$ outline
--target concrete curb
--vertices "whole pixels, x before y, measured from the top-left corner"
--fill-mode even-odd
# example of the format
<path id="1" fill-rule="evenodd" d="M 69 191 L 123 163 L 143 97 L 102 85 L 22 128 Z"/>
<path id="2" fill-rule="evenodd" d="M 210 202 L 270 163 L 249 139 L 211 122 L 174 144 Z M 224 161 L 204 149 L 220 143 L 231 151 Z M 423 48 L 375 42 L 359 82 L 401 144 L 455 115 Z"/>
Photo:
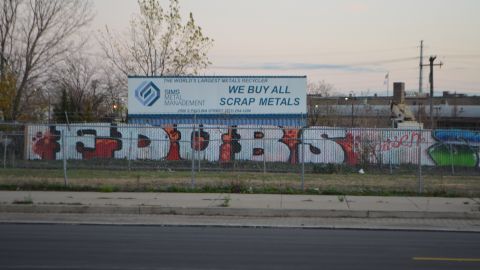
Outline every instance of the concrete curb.
<path id="1" fill-rule="evenodd" d="M 20 205 L 4 204 L 0 206 L 0 212 L 13 213 L 58 213 L 81 214 L 127 214 L 150 215 L 188 215 L 221 216 L 267 217 L 310 217 L 333 218 L 398 218 L 463 219 L 480 219 L 480 212 L 438 212 L 416 211 L 381 211 L 359 210 L 330 210 L 320 209 L 316 210 L 312 209 L 266 209 L 257 208 L 253 209 L 245 208 L 229 208 L 225 207 L 195 208 L 151 206 L 126 206 L 70 205 L 41 205 L 37 204 L 27 205 Z"/>

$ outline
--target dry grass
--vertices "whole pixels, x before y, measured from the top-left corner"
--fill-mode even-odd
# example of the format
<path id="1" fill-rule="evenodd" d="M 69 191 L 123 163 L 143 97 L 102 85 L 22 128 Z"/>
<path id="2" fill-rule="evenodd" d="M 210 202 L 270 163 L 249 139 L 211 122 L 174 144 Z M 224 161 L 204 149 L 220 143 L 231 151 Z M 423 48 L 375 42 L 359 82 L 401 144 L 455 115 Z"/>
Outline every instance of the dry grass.
<path id="1" fill-rule="evenodd" d="M 175 186 L 174 190 L 188 189 L 192 183 L 191 172 L 185 171 L 123 171 L 93 170 L 68 170 L 68 185 L 78 190 L 95 190 L 101 187 L 110 186 L 115 190 L 132 191 L 162 191 Z M 352 174 L 305 174 L 305 189 L 311 192 L 328 193 L 375 195 L 404 194 L 415 194 L 418 189 L 418 178 L 414 175 Z M 216 172 L 195 172 L 195 183 L 197 188 L 203 188 L 203 191 L 210 191 L 215 192 L 215 188 L 231 188 L 232 192 L 266 192 L 271 193 L 289 191 L 299 191 L 301 180 L 300 174 L 286 173 Z M 13 187 L 31 189 L 48 189 L 52 186 L 61 186 L 64 182 L 62 170 L 22 169 L 1 169 L 0 174 L 0 187 L 7 188 Z M 461 196 L 478 197 L 480 193 L 480 176 L 433 176 L 425 175 L 423 178 L 425 191 L 430 195 L 449 196 Z"/>

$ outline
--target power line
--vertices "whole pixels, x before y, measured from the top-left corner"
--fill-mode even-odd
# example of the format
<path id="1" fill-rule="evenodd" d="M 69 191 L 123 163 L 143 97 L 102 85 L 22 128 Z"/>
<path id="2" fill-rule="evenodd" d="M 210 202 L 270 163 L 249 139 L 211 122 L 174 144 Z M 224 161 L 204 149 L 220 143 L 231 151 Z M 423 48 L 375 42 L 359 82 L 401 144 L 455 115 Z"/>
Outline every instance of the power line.
<path id="1" fill-rule="evenodd" d="M 417 47 L 410 46 L 408 47 L 403 47 L 387 49 L 367 50 L 363 50 L 341 51 L 320 51 L 316 48 L 307 49 L 303 50 L 306 51 L 311 50 L 315 52 L 311 53 L 309 52 L 301 53 L 289 53 L 289 54 L 281 52 L 275 53 L 271 53 L 265 52 L 267 53 L 251 54 L 245 55 L 245 57 L 271 56 L 280 56 L 284 57 L 293 56 L 305 56 L 328 55 L 333 55 L 340 54 L 338 55 L 353 54 L 368 54 L 372 53 L 374 54 L 386 52 L 400 51 L 411 50 L 415 49 Z M 221 57 L 226 56 L 230 57 L 233 53 L 239 57 L 238 52 L 231 51 L 231 52 L 212 53 L 211 55 L 215 56 L 219 56 Z"/>

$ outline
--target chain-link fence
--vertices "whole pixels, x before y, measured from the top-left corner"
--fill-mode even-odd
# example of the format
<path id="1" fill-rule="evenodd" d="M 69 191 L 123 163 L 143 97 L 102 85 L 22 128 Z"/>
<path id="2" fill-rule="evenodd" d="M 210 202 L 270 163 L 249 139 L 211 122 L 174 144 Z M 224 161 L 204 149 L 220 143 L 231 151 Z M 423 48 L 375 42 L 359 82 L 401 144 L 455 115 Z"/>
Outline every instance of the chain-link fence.
<path id="1" fill-rule="evenodd" d="M 471 130 L 380 129 L 360 128 L 250 126 L 246 125 L 232 126 L 197 125 L 190 124 L 154 126 L 100 123 L 94 124 L 47 125 L 43 124 L 0 124 L 0 147 L 2 164 L 5 173 L 12 172 L 7 169 L 23 168 L 21 175 L 25 175 L 30 169 L 31 174 L 23 177 L 31 178 L 40 177 L 44 170 L 62 172 L 65 183 L 71 178 L 77 178 L 80 170 L 86 179 L 98 177 L 98 171 L 105 171 L 113 177 L 120 172 L 127 177 L 138 178 L 139 172 L 151 172 L 154 178 L 158 176 L 162 183 L 169 185 L 179 184 L 192 187 L 198 184 L 210 186 L 216 183 L 235 183 L 241 191 L 275 186 L 300 190 L 341 190 L 348 187 L 357 190 L 383 189 L 410 192 L 436 191 L 432 185 L 437 185 L 440 191 L 459 190 L 478 192 L 480 134 Z"/>

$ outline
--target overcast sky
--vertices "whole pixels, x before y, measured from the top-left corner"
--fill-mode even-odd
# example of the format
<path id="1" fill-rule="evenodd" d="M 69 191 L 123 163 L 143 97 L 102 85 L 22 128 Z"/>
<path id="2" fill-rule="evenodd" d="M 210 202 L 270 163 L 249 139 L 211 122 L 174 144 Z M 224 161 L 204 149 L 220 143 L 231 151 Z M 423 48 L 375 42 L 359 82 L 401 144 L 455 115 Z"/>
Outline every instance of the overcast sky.
<path id="1" fill-rule="evenodd" d="M 307 75 L 310 81 L 324 80 L 334 85 L 338 92 L 372 93 L 384 94 L 386 87 L 384 83 L 385 73 L 390 72 L 390 85 L 395 81 L 405 82 L 407 90 L 418 90 L 420 40 L 425 40 L 424 56 L 437 55 L 444 67 L 435 69 L 435 89 L 480 95 L 480 0 L 404 0 L 400 1 L 386 0 L 332 0 L 328 1 L 314 0 L 180 0 L 181 10 L 185 19 L 188 12 L 193 12 L 197 24 L 201 26 L 205 34 L 215 40 L 209 55 L 212 65 L 201 74 L 208 75 Z M 106 25 L 119 30 L 127 28 L 132 14 L 138 11 L 137 0 L 94 0 L 96 16 L 93 26 L 97 31 Z M 424 68 L 424 92 L 428 89 L 428 68 Z M 161 0 L 163 6 L 168 7 L 168 0 Z"/>

